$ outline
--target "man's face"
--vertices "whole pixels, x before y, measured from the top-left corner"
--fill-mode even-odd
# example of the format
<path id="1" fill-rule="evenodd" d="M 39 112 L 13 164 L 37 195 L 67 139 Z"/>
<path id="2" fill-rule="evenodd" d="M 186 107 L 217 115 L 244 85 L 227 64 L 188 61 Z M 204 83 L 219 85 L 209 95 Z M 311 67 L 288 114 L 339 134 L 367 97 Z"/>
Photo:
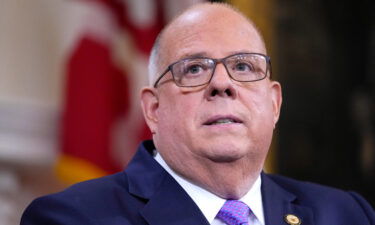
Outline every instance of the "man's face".
<path id="1" fill-rule="evenodd" d="M 210 84 L 198 87 L 179 87 L 174 83 L 170 72 L 165 76 L 155 91 L 155 101 L 150 114 L 153 119 L 146 118 L 151 129 L 154 133 L 154 140 L 156 147 L 170 166 L 178 172 L 186 175 L 189 168 L 197 163 L 220 163 L 233 162 L 240 160 L 253 163 L 255 167 L 261 169 L 271 141 L 273 129 L 278 117 L 281 100 L 281 92 L 279 84 L 268 79 L 254 82 L 240 82 L 232 80 L 222 64 L 218 64 Z M 203 19 L 201 14 L 197 13 L 175 23 L 166 31 L 160 47 L 163 55 L 163 69 L 172 63 L 181 59 L 197 55 L 213 58 L 222 58 L 232 54 L 241 52 L 266 54 L 264 45 L 255 30 L 241 17 L 235 14 L 226 15 L 225 20 L 221 17 L 207 17 Z"/>

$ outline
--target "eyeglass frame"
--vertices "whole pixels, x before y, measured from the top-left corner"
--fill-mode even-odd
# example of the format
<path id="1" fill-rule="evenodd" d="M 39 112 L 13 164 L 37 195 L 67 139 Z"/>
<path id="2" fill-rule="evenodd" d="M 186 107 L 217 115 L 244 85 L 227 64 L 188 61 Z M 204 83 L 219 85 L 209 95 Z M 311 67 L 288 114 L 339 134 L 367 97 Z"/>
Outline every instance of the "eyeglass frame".
<path id="1" fill-rule="evenodd" d="M 184 58 L 170 64 L 158 78 L 155 82 L 154 84 L 154 88 L 157 88 L 157 84 L 158 85 L 160 80 L 170 71 L 172 75 L 173 80 L 176 85 L 180 87 L 196 87 L 205 85 L 210 83 L 212 79 L 216 69 L 216 67 L 220 62 L 224 66 L 226 70 L 229 77 L 233 80 L 240 82 L 254 82 L 262 80 L 266 78 L 269 73 L 269 75 L 270 79 L 272 77 L 272 73 L 271 58 L 268 56 L 264 54 L 258 53 L 248 53 L 244 52 L 242 53 L 238 53 L 232 54 L 223 58 L 215 59 L 216 58 L 202 57 L 198 57 Z M 184 86 L 180 85 L 176 82 L 175 76 L 173 73 L 172 68 L 175 64 L 180 63 L 180 62 L 185 60 L 189 60 L 190 59 L 208 59 L 213 61 L 214 62 L 214 66 L 211 75 L 210 79 L 205 83 L 197 85 L 188 86 Z M 266 62 L 266 71 L 264 77 L 263 77 L 259 79 L 247 81 L 242 81 L 234 79 L 231 74 L 228 70 L 226 65 L 224 62 L 226 59 L 237 55 L 241 55 L 243 54 L 247 54 L 261 56 L 265 58 Z"/>

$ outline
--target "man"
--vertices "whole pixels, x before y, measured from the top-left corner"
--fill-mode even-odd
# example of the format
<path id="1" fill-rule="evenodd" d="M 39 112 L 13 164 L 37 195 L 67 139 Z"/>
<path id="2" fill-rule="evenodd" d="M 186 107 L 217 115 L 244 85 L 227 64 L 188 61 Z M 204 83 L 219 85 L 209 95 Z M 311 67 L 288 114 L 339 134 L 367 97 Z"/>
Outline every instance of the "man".
<path id="1" fill-rule="evenodd" d="M 184 12 L 170 23 L 159 36 L 152 51 L 149 69 L 150 86 L 142 89 L 141 96 L 142 108 L 147 123 L 153 134 L 153 141 L 146 141 L 141 144 L 137 153 L 124 172 L 75 185 L 62 192 L 37 199 L 26 210 L 21 220 L 21 225 L 50 224 L 140 225 L 144 224 L 157 225 L 239 224 L 266 225 L 288 224 L 345 225 L 375 225 L 375 213 L 369 204 L 357 194 L 261 173 L 271 141 L 273 130 L 278 119 L 282 100 L 280 84 L 270 78 L 271 74 L 270 61 L 262 38 L 254 25 L 241 14 L 227 5 L 206 3 L 197 5 Z"/>

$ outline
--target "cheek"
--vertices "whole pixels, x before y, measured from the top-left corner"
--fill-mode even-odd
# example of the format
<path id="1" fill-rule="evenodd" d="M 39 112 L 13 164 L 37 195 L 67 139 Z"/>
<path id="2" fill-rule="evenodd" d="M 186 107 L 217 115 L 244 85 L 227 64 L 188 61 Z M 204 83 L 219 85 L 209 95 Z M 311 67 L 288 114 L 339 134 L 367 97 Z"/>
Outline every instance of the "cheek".
<path id="1" fill-rule="evenodd" d="M 258 91 L 252 95 L 248 95 L 247 107 L 249 114 L 249 129 L 247 135 L 249 139 L 248 140 L 251 146 L 256 149 L 256 154 L 260 154 L 263 156 L 264 152 L 265 154 L 269 148 L 271 141 L 273 133 L 273 125 L 272 102 L 270 96 L 266 92 Z"/>
<path id="2" fill-rule="evenodd" d="M 265 109 L 264 105 L 265 93 L 259 88 L 253 88 L 249 90 L 247 90 L 240 95 L 241 100 L 250 112 L 251 115 L 253 116 L 257 115 L 261 115 L 262 113 Z"/>
<path id="3" fill-rule="evenodd" d="M 160 129 L 163 129 L 164 132 L 169 132 L 175 136 L 181 136 L 186 131 L 190 130 L 194 121 L 194 117 L 195 113 L 194 113 L 197 109 L 193 103 L 197 101 L 193 101 L 189 98 L 185 98 L 185 96 L 169 95 L 171 96 L 167 98 L 160 102 L 159 110 L 158 113 Z"/>
<path id="4" fill-rule="evenodd" d="M 269 129 L 269 126 L 273 127 L 273 108 L 272 99 L 269 93 L 264 90 L 260 89 L 254 89 L 245 96 L 246 100 L 246 106 L 249 112 L 250 117 L 250 121 L 253 125 L 255 130 L 264 129 Z"/>

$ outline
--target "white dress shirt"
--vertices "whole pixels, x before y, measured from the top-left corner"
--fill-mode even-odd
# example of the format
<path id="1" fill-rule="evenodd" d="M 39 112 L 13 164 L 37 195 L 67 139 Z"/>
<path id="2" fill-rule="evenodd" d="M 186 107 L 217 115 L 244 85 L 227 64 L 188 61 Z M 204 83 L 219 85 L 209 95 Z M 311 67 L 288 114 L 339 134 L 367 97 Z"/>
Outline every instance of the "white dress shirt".
<path id="1" fill-rule="evenodd" d="M 179 175 L 172 170 L 163 159 L 160 154 L 156 153 L 155 155 L 155 159 L 179 184 L 188 194 L 196 204 L 199 208 L 207 220 L 211 225 L 226 225 L 222 221 L 216 218 L 216 216 L 226 200 L 192 183 Z M 254 225 L 265 225 L 264 218 L 262 199 L 261 192 L 261 180 L 260 176 L 259 176 L 248 193 L 239 200 L 243 202 L 248 205 L 251 210 L 249 217 L 249 224 Z"/>

